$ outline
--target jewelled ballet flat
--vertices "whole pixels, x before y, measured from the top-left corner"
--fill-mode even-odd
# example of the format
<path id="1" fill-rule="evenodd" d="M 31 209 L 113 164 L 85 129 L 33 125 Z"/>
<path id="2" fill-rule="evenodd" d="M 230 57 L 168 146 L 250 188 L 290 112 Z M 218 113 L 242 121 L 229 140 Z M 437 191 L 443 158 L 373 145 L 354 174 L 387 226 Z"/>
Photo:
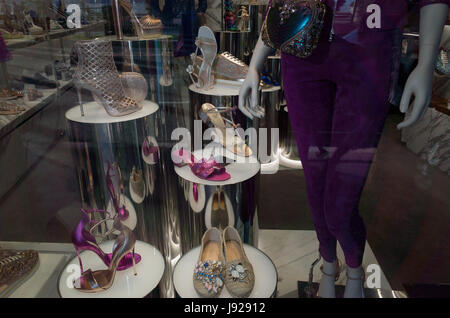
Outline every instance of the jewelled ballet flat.
<path id="1" fill-rule="evenodd" d="M 177 167 L 189 166 L 193 174 L 199 178 L 211 181 L 225 181 L 231 178 L 230 174 L 227 173 L 225 167 L 217 162 L 214 158 L 206 159 L 202 158 L 201 160 L 196 159 L 192 153 L 182 149 L 176 149 L 172 151 L 172 160 Z"/>
<path id="2" fill-rule="evenodd" d="M 113 52 L 111 42 L 103 40 L 89 40 L 85 41 L 79 41 L 75 43 L 78 54 L 78 65 L 73 78 L 77 90 L 82 116 L 84 116 L 84 112 L 81 94 L 81 89 L 85 89 L 91 92 L 96 102 L 103 106 L 108 114 L 115 117 L 127 115 L 140 110 L 142 107 L 136 100 L 126 95 L 124 88 L 113 58 Z"/>
<path id="3" fill-rule="evenodd" d="M 121 261 L 131 253 L 131 258 L 135 275 L 137 275 L 135 263 L 135 248 L 136 238 L 133 232 L 121 222 L 117 216 L 114 218 L 113 229 L 120 232 L 114 243 L 112 257 L 107 270 L 99 270 L 93 271 L 90 269 L 82 272 L 81 277 L 74 282 L 74 288 L 81 292 L 94 293 L 109 289 L 113 284 L 116 272 L 117 271 Z"/>
<path id="4" fill-rule="evenodd" d="M 228 225 L 223 232 L 223 238 L 225 253 L 225 284 L 228 291 L 235 297 L 248 297 L 252 291 L 255 283 L 255 278 L 253 268 L 245 253 L 240 236 L 236 229 Z"/>
<path id="5" fill-rule="evenodd" d="M 93 234 L 94 230 L 99 226 L 110 219 L 105 216 L 109 216 L 109 212 L 102 210 L 87 210 L 81 209 L 82 215 L 81 219 L 72 233 L 72 242 L 75 248 L 81 270 L 83 273 L 83 266 L 80 254 L 83 251 L 88 250 L 96 253 L 106 266 L 110 266 L 113 257 L 112 253 L 106 253 L 99 247 L 96 239 Z M 117 270 L 121 271 L 130 268 L 133 264 L 132 254 L 130 253 L 120 260 Z M 104 214 L 105 218 L 99 222 L 92 221 L 90 216 L 94 213 Z M 139 263 L 141 260 L 141 256 L 135 253 L 134 258 L 135 263 Z M 105 237 L 114 231 L 113 228 L 101 236 Z"/>
<path id="6" fill-rule="evenodd" d="M 142 38 L 156 30 L 160 30 L 163 26 L 163 25 L 160 19 L 147 15 L 138 19 L 132 8 L 132 3 L 128 0 L 119 0 L 119 5 L 127 12 L 130 17 L 137 36 L 138 38 Z"/>
<path id="7" fill-rule="evenodd" d="M 223 273 L 224 267 L 223 244 L 220 231 L 216 228 L 211 228 L 206 231 L 203 236 L 200 254 L 194 269 L 193 282 L 194 287 L 199 296 L 206 298 L 214 298 L 219 296 L 224 286 Z"/>
<path id="8" fill-rule="evenodd" d="M 26 250 L 22 251 L 7 249 L 0 249 L 0 297 L 6 296 L 33 274 L 39 263 L 39 256 L 37 252 L 32 250 Z"/>
<path id="9" fill-rule="evenodd" d="M 212 75 L 212 71 L 213 63 L 216 57 L 217 51 L 217 43 L 213 31 L 209 28 L 205 26 L 201 26 L 199 29 L 198 36 L 195 42 L 196 50 L 193 56 L 197 56 L 200 49 L 202 56 L 199 60 L 195 59 L 193 60 L 193 64 L 188 66 L 186 70 L 196 87 L 202 89 L 207 90 L 212 88 L 214 83 L 214 76 Z M 200 66 L 198 66 L 197 61 L 199 61 Z"/>
<path id="10" fill-rule="evenodd" d="M 238 127 L 234 122 L 233 118 L 232 113 L 229 108 L 223 109 L 222 108 L 218 109 L 213 105 L 209 103 L 204 103 L 202 106 L 202 110 L 205 115 L 207 115 L 202 118 L 205 122 L 207 118 L 216 130 L 219 141 L 223 146 L 231 151 L 236 154 L 242 156 L 247 157 L 252 155 L 252 150 L 246 145 L 244 140 L 240 136 L 236 135 L 234 129 Z M 229 120 L 221 116 L 222 113 L 226 113 L 230 114 L 231 119 Z"/>

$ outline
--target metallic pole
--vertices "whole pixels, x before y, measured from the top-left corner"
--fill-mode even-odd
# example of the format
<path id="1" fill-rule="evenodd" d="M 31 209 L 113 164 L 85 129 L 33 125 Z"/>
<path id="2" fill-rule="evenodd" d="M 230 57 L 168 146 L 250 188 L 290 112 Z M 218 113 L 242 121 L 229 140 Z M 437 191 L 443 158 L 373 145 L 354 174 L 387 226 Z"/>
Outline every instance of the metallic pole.
<path id="1" fill-rule="evenodd" d="M 112 9 L 113 13 L 114 27 L 116 34 L 118 40 L 122 40 L 123 38 L 122 23 L 120 13 L 120 9 L 119 0 L 112 0 Z"/>

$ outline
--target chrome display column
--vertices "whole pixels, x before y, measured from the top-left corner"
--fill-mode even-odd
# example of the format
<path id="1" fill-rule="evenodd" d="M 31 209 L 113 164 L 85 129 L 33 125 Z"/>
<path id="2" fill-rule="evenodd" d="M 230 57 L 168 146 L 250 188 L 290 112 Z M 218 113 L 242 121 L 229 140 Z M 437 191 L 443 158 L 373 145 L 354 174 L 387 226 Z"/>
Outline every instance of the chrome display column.
<path id="1" fill-rule="evenodd" d="M 253 48 L 249 40 L 250 38 L 250 32 L 240 31 L 216 31 L 216 37 L 218 44 L 218 52 L 222 52 L 226 51 L 229 52 L 246 63 L 248 64 L 250 61 L 250 55 Z"/>
<path id="2" fill-rule="evenodd" d="M 173 164 L 171 160 L 171 149 L 175 142 L 171 140 L 172 131 L 176 128 L 188 125 L 185 120 L 189 107 L 187 92 L 182 96 L 185 83 L 181 76 L 173 77 L 173 68 L 179 67 L 178 74 L 187 66 L 175 64 L 181 59 L 175 59 L 173 55 L 173 39 L 165 34 L 144 40 L 136 39 L 112 40 L 117 65 L 121 71 L 137 71 L 144 75 L 149 85 L 148 99 L 157 103 L 161 107 L 155 115 L 155 129 L 150 138 L 158 143 L 159 153 L 155 186 L 155 196 L 158 201 L 156 211 L 158 218 L 154 223 L 147 225 L 150 238 L 163 254 L 166 264 L 166 270 L 160 283 L 161 297 L 171 298 L 175 296 L 172 280 L 172 271 L 177 259 L 181 256 L 180 241 L 180 221 L 178 203 L 178 179 L 173 170 Z"/>
<path id="3" fill-rule="evenodd" d="M 179 189 L 178 199 L 180 211 L 180 221 L 182 237 L 181 242 L 183 254 L 200 244 L 203 232 L 214 224 L 214 215 L 212 207 L 214 193 L 222 193 L 227 213 L 227 225 L 235 226 L 244 242 L 256 246 L 258 241 L 258 227 L 256 187 L 258 180 L 260 165 L 255 158 L 255 163 L 249 165 L 246 173 L 238 172 L 233 174 L 233 169 L 240 163 L 234 163 L 226 167 L 232 177 L 237 178 L 237 182 L 209 182 L 196 178 L 192 179 L 189 172 L 179 175 L 178 185 Z M 202 132 L 208 127 L 200 122 L 201 105 L 206 102 L 211 103 L 217 107 L 229 107 L 233 105 L 237 105 L 239 86 L 216 84 L 213 89 L 205 91 L 197 88 L 193 85 L 189 86 L 190 100 L 190 110 L 192 121 L 189 127 L 193 137 L 196 130 Z M 239 116 L 236 121 L 246 128 L 246 117 L 237 112 Z M 200 125 L 200 129 L 194 129 L 194 125 Z M 201 145 L 197 151 L 201 151 Z M 221 149 L 221 145 L 216 146 Z"/>
<path id="4" fill-rule="evenodd" d="M 106 183 L 106 175 L 109 164 L 116 163 L 120 166 L 123 188 L 120 197 L 121 204 L 125 205 L 130 215 L 122 222 L 135 231 L 138 240 L 150 243 L 155 246 L 154 233 L 159 217 L 159 204 L 157 188 L 155 184 L 162 179 L 159 175 L 158 152 L 150 157 L 145 156 L 142 149 L 146 136 L 155 134 L 156 129 L 155 118 L 155 113 L 158 109 L 158 105 L 149 101 L 144 101 L 142 110 L 126 116 L 118 117 L 112 117 L 108 115 L 101 105 L 95 102 L 84 103 L 85 116 L 81 116 L 79 105 L 71 109 L 66 113 L 68 137 L 72 145 L 74 161 L 82 198 L 83 208 L 108 210 L 112 216 L 116 213 Z M 133 169 L 143 172 L 143 191 L 136 191 L 131 184 L 131 174 Z M 108 230 L 112 224 L 107 222 Z M 159 296 L 159 292 L 155 292 L 155 296 Z"/>
<path id="5" fill-rule="evenodd" d="M 249 45 L 251 49 L 252 53 L 254 48 L 255 47 L 260 34 L 261 28 L 262 28 L 265 11 L 267 6 L 265 5 L 249 5 L 250 23 L 249 22 L 250 28 L 249 41 Z"/>

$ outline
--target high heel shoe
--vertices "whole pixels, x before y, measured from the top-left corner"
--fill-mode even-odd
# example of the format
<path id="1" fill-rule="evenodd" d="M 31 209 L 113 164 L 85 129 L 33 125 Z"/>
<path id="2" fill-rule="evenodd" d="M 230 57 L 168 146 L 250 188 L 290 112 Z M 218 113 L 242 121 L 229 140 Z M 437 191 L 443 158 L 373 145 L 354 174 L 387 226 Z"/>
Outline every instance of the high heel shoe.
<path id="1" fill-rule="evenodd" d="M 150 34 L 156 30 L 160 30 L 163 26 L 161 20 L 156 18 L 149 15 L 144 16 L 139 19 L 136 15 L 132 9 L 132 5 L 129 0 L 119 0 L 119 5 L 127 12 L 130 17 L 137 36 L 142 39 L 146 35 Z"/>
<path id="2" fill-rule="evenodd" d="M 186 70 L 195 86 L 198 88 L 206 90 L 212 88 L 214 82 L 214 78 L 212 72 L 213 63 L 216 57 L 217 51 L 217 43 L 214 34 L 211 29 L 205 26 L 201 26 L 199 29 L 198 36 L 195 42 L 196 50 L 193 56 L 197 56 L 199 48 L 203 57 L 198 60 L 202 63 L 199 68 L 196 64 L 197 60 L 195 58 L 193 61 L 193 65 L 189 65 Z M 196 68 L 198 68 L 198 72 L 196 72 Z"/>
<path id="3" fill-rule="evenodd" d="M 111 265 L 112 253 L 105 253 L 98 245 L 93 233 L 95 229 L 106 221 L 107 219 L 95 222 L 91 221 L 90 215 L 93 213 L 101 213 L 106 215 L 104 216 L 109 216 L 109 212 L 102 210 L 87 210 L 81 209 L 82 217 L 78 224 L 72 233 L 72 242 L 75 248 L 82 273 L 83 271 L 83 266 L 80 254 L 83 251 L 88 250 L 93 252 L 99 256 L 106 266 Z M 121 271 L 130 268 L 133 264 L 133 258 L 131 254 L 124 257 L 119 263 L 118 270 Z M 135 264 L 141 262 L 141 256 L 135 253 L 134 260 Z M 111 230 L 102 235 L 107 237 L 113 230 Z M 94 223 L 95 224 L 88 229 L 86 229 L 88 226 Z"/>
<path id="4" fill-rule="evenodd" d="M 199 178 L 211 181 L 225 181 L 231 178 L 230 174 L 227 173 L 225 167 L 217 162 L 214 158 L 197 160 L 194 155 L 187 151 L 182 148 L 173 150 L 171 155 L 173 163 L 178 167 L 189 166 L 193 174 Z"/>
<path id="5" fill-rule="evenodd" d="M 121 261 L 131 253 L 132 257 L 131 256 L 134 271 L 134 275 L 137 275 L 135 259 L 135 249 L 136 238 L 133 232 L 121 222 L 119 218 L 115 216 L 113 229 L 120 232 L 114 243 L 112 257 L 108 269 L 104 270 L 99 270 L 93 271 L 90 269 L 82 272 L 81 277 L 74 282 L 75 289 L 82 292 L 90 293 L 94 293 L 109 289 L 113 284 L 116 272 L 117 271 Z"/>
<path id="6" fill-rule="evenodd" d="M 232 113 L 229 108 L 223 109 L 218 109 L 213 105 L 209 103 L 204 103 L 202 106 L 202 110 L 205 116 L 202 118 L 205 122 L 209 120 L 215 128 L 220 142 L 223 146 L 231 151 L 236 154 L 241 156 L 248 157 L 252 155 L 252 150 L 246 145 L 244 140 L 239 136 L 234 133 L 234 129 L 238 127 L 234 122 L 233 118 Z M 226 113 L 227 111 L 230 115 L 231 119 L 227 119 L 222 117 L 221 113 Z"/>
<path id="7" fill-rule="evenodd" d="M 85 41 L 79 41 L 75 43 L 78 55 L 78 65 L 74 75 L 74 83 L 76 87 L 82 115 L 84 117 L 84 111 L 81 96 L 81 89 L 85 89 L 91 92 L 96 102 L 103 106 L 108 114 L 115 117 L 127 115 L 137 111 L 143 108 L 134 99 L 126 95 L 122 82 L 114 62 L 112 46 L 110 41 L 98 40 L 89 40 Z"/>

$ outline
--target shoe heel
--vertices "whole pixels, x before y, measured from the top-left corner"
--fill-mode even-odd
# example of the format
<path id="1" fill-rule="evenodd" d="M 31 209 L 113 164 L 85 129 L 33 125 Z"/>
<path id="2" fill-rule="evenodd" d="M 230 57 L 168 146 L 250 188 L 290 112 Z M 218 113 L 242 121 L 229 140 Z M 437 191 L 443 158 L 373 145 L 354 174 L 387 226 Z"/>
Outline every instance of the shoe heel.
<path id="1" fill-rule="evenodd" d="M 76 249 L 76 252 L 80 267 L 81 270 L 81 274 L 84 272 L 82 262 L 80 255 L 79 249 Z"/>
<path id="2" fill-rule="evenodd" d="M 81 90 L 80 88 L 75 89 L 77 90 L 77 94 L 80 106 L 81 116 L 85 116 L 84 109 L 82 101 Z"/>
<path id="3" fill-rule="evenodd" d="M 132 251 L 132 255 L 133 271 L 135 276 L 137 276 L 136 266 L 135 261 L 135 249 L 134 247 Z"/>

